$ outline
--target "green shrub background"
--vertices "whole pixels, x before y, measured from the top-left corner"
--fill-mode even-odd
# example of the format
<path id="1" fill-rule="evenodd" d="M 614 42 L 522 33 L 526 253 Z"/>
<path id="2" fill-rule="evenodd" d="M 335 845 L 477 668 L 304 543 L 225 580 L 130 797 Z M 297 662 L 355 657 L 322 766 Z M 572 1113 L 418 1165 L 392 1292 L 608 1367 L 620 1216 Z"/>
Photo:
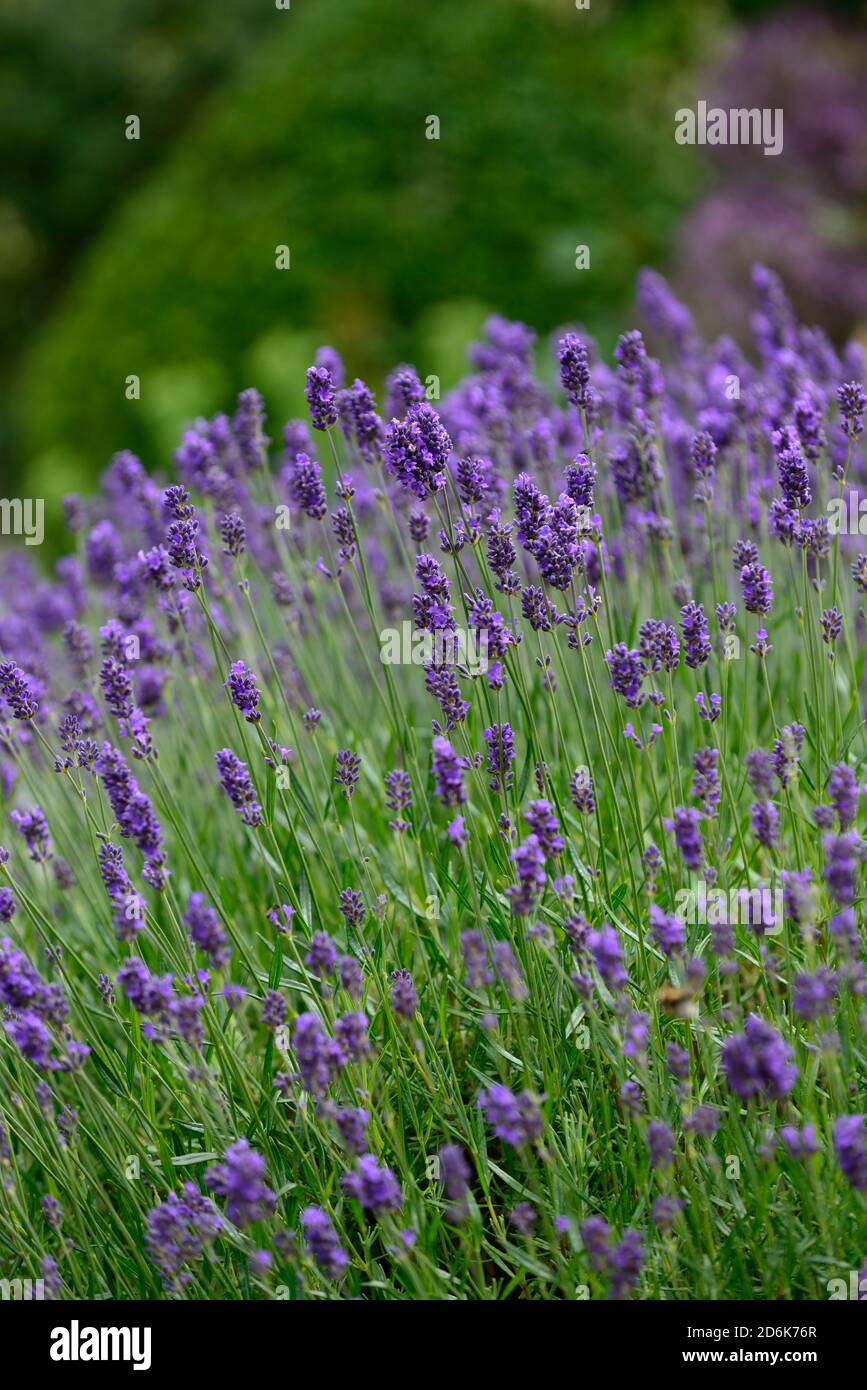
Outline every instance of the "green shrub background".
<path id="1" fill-rule="evenodd" d="M 407 7 L 404 0 L 294 0 L 290 12 L 272 10 L 244 32 L 234 72 L 211 90 L 174 142 L 163 131 L 163 104 L 146 98 L 126 108 L 142 117 L 141 141 L 123 138 L 124 107 L 109 101 L 87 138 L 114 141 L 107 165 L 138 162 L 144 169 L 87 246 L 49 316 L 16 361 L 9 385 L 13 451 L 27 466 L 30 485 L 49 497 L 87 482 L 117 448 L 132 447 L 152 466 L 168 455 L 183 422 L 196 414 L 230 406 L 235 392 L 254 381 L 265 391 L 276 423 L 300 408 L 299 387 L 314 345 L 329 340 L 345 353 L 353 371 L 378 382 L 389 365 L 408 357 L 449 384 L 462 370 L 462 344 L 490 309 L 525 318 L 543 331 L 574 319 L 607 339 L 623 315 L 639 265 L 662 262 L 674 225 L 698 192 L 700 162 L 670 139 L 673 109 L 690 89 L 716 34 L 717 4 L 597 3 L 579 14 L 568 0 L 449 0 Z M 123 380 L 133 372 L 142 379 L 141 401 L 126 401 Z M 291 270 L 275 269 L 275 246 L 290 245 Z M 590 271 L 574 268 L 577 244 L 591 247 Z M 425 117 L 440 116 L 441 139 L 425 139 Z M 201 81 L 210 71 L 206 53 L 197 62 Z"/>

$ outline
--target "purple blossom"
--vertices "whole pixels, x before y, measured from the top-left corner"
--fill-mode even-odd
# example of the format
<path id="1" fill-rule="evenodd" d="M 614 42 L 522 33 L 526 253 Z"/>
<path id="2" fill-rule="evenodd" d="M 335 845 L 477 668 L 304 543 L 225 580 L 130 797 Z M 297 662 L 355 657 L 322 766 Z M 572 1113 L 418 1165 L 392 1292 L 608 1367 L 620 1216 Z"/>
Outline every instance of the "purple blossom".
<path id="1" fill-rule="evenodd" d="M 367 1154 L 358 1159 L 355 1171 L 345 1173 L 341 1179 L 341 1185 L 346 1193 L 364 1208 L 378 1214 L 383 1212 L 399 1210 L 403 1202 L 403 1194 L 394 1173 L 385 1165 L 380 1166 L 373 1155 Z"/>
<path id="2" fill-rule="evenodd" d="M 406 1019 L 412 1019 L 418 1006 L 418 999 L 411 973 L 405 968 L 396 970 L 392 973 L 391 1002 L 392 1008 L 397 1015 Z"/>
<path id="3" fill-rule="evenodd" d="M 841 634 L 843 620 L 842 615 L 837 608 L 822 610 L 820 621 L 823 641 L 832 648 Z"/>
<path id="4" fill-rule="evenodd" d="M 238 397 L 236 411 L 232 425 L 239 452 L 245 468 L 249 471 L 253 471 L 263 466 L 270 441 L 264 432 L 265 416 L 264 403 L 260 394 L 254 387 L 241 392 Z"/>
<path id="5" fill-rule="evenodd" d="M 344 382 L 345 372 L 343 360 L 337 350 L 327 344 L 317 348 L 314 361 L 317 368 L 326 368 L 330 374 L 335 389 L 341 388 Z"/>
<path id="6" fill-rule="evenodd" d="M 521 592 L 521 607 L 522 615 L 534 631 L 550 631 L 552 627 L 552 608 L 542 589 L 532 585 L 526 585 Z"/>
<path id="7" fill-rule="evenodd" d="M 699 830 L 701 814 L 693 808 L 675 807 L 672 820 L 665 822 L 667 829 L 673 830 L 677 847 L 688 870 L 698 871 L 703 868 L 705 860 L 704 844 Z"/>
<path id="8" fill-rule="evenodd" d="M 546 523 L 550 509 L 548 498 L 541 493 L 533 477 L 528 473 L 522 472 L 515 479 L 513 490 L 515 510 L 517 522 L 517 539 L 524 548 L 532 553 Z"/>
<path id="9" fill-rule="evenodd" d="M 691 601 L 682 607 L 680 611 L 684 650 L 684 658 L 688 667 L 695 669 L 704 664 L 708 659 L 712 650 L 708 635 L 708 626 L 702 605 Z"/>
<path id="10" fill-rule="evenodd" d="M 842 385 L 837 389 L 837 398 L 843 430 L 848 439 L 853 440 L 862 433 L 863 425 L 863 416 L 867 407 L 867 396 L 860 382 L 853 381 Z"/>
<path id="11" fill-rule="evenodd" d="M 687 1079 L 689 1075 L 689 1053 L 674 1042 L 668 1042 L 665 1051 L 667 1067 L 675 1078 L 682 1081 Z"/>
<path id="12" fill-rule="evenodd" d="M 349 1262 L 349 1257 L 339 1244 L 339 1240 L 329 1217 L 322 1209 L 316 1206 L 308 1206 L 301 1211 L 300 1219 L 306 1245 L 319 1269 L 328 1277 L 334 1279 L 341 1277 Z"/>
<path id="13" fill-rule="evenodd" d="M 841 830 L 845 830 L 855 821 L 861 790 L 854 772 L 848 765 L 840 764 L 831 768 L 828 779 L 827 790 L 839 820 Z"/>
<path id="14" fill-rule="evenodd" d="M 356 1107 L 337 1108 L 333 1113 L 333 1119 L 344 1147 L 351 1153 L 361 1155 L 367 1152 L 368 1148 L 366 1133 L 369 1120 L 369 1114 L 365 1109 Z"/>
<path id="15" fill-rule="evenodd" d="M 812 975 L 803 972 L 795 975 L 792 988 L 794 1010 L 801 1018 L 811 1021 L 833 1012 L 838 985 L 837 976 L 828 967 L 822 966 Z"/>
<path id="16" fill-rule="evenodd" d="M 673 1135 L 668 1126 L 663 1123 L 655 1121 L 649 1121 L 647 1128 L 646 1135 L 650 1164 L 653 1169 L 668 1168 L 674 1162 L 673 1147 Z"/>
<path id="17" fill-rule="evenodd" d="M 605 661 L 609 668 L 610 677 L 609 686 L 623 697 L 628 707 L 633 708 L 640 707 L 645 698 L 640 692 L 640 685 L 645 674 L 640 652 L 636 650 L 630 650 L 624 643 L 619 643 L 605 653 Z"/>
<path id="18" fill-rule="evenodd" d="M 775 763 L 771 754 L 761 749 L 756 749 L 747 754 L 745 762 L 749 783 L 755 795 L 764 800 L 768 800 L 772 797 L 774 790 Z"/>
<path id="19" fill-rule="evenodd" d="M 511 944 L 507 941 L 499 941 L 494 943 L 492 951 L 492 960 L 495 974 L 505 988 L 510 998 L 518 1002 L 526 998 L 528 991 L 519 965 L 515 957 Z"/>
<path id="20" fill-rule="evenodd" d="M 353 795 L 358 782 L 361 763 L 360 757 L 350 749 L 342 749 L 337 752 L 334 779 L 335 783 L 341 787 L 345 799 L 349 800 Z"/>
<path id="21" fill-rule="evenodd" d="M 363 991 L 363 981 L 360 966 L 354 957 L 347 955 L 341 955 L 338 959 L 338 975 L 341 987 L 353 999 L 361 998 Z"/>
<path id="22" fill-rule="evenodd" d="M 571 776 L 569 786 L 570 796 L 574 806 L 581 814 L 588 815 L 595 813 L 596 806 L 593 782 L 592 778 L 585 769 L 579 769 Z"/>
<path id="23" fill-rule="evenodd" d="M 673 914 L 666 914 L 657 904 L 651 904 L 649 911 L 651 924 L 651 937 L 664 956 L 673 957 L 683 953 L 686 943 L 685 925 Z"/>
<path id="24" fill-rule="evenodd" d="M 650 1019 L 646 1013 L 633 1011 L 627 1017 L 624 1030 L 623 1054 L 631 1058 L 641 1058 L 645 1055 L 646 1051 Z"/>
<path id="25" fill-rule="evenodd" d="M 384 453 L 388 470 L 408 490 L 421 500 L 445 487 L 447 462 L 452 450 L 452 442 L 437 413 L 427 402 L 416 402 L 410 406 L 403 421 L 394 419 L 387 428 L 384 443 Z"/>
<path id="26" fill-rule="evenodd" d="M 362 380 L 356 379 L 351 387 L 339 392 L 337 402 L 342 428 L 347 438 L 354 444 L 362 458 L 370 463 L 378 456 L 383 436 L 382 421 L 376 412 L 373 394 Z"/>
<path id="27" fill-rule="evenodd" d="M 131 891 L 131 884 L 124 865 L 122 852 L 120 848 L 106 841 L 100 848 L 98 855 L 100 875 L 109 897 L 113 899 L 124 899 Z"/>
<path id="28" fill-rule="evenodd" d="M 527 1202 L 518 1202 L 509 1213 L 509 1222 L 517 1230 L 519 1234 L 525 1237 L 530 1237 L 538 1217 L 536 1210 Z"/>
<path id="29" fill-rule="evenodd" d="M 761 564 L 751 564 L 743 567 L 740 573 L 740 580 L 745 608 L 750 612 L 765 615 L 770 612 L 774 596 L 770 574 Z"/>
<path id="30" fill-rule="evenodd" d="M 800 440 L 794 428 L 790 426 L 775 432 L 774 438 L 780 486 L 785 505 L 792 511 L 799 511 L 809 505 L 812 495 L 807 467 L 801 452 Z"/>
<path id="31" fill-rule="evenodd" d="M 25 1058 L 38 1070 L 49 1070 L 55 1065 L 52 1055 L 52 1038 L 41 1017 L 33 1011 L 25 1010 L 4 1023 L 5 1030 Z"/>
<path id="32" fill-rule="evenodd" d="M 644 1262 L 644 1252 L 640 1233 L 634 1230 L 628 1229 L 623 1232 L 622 1239 L 614 1249 L 610 1257 L 611 1297 L 616 1300 L 625 1299 L 636 1287 Z"/>
<path id="33" fill-rule="evenodd" d="M 227 937 L 215 909 L 207 904 L 202 894 L 195 892 L 189 896 L 184 920 L 194 944 L 209 957 L 214 967 L 219 969 L 228 962 L 231 952 Z"/>
<path id="34" fill-rule="evenodd" d="M 467 1219 L 468 1213 L 467 1195 L 471 1178 L 471 1170 L 464 1151 L 458 1144 L 449 1143 L 442 1146 L 439 1151 L 440 1178 L 448 1205 L 446 1211 L 447 1218 L 457 1225 Z"/>
<path id="35" fill-rule="evenodd" d="M 456 754 L 451 744 L 445 737 L 439 735 L 434 737 L 432 744 L 432 768 L 435 784 L 436 794 L 444 806 L 461 806 L 467 799 L 463 783 L 464 760 Z"/>
<path id="36" fill-rule="evenodd" d="M 445 722 L 445 732 L 449 732 L 455 726 L 463 723 L 469 710 L 468 702 L 463 699 L 455 672 L 449 668 L 431 666 L 425 669 L 425 687 L 439 702 Z M 437 724 L 435 728 L 439 732 L 441 727 Z"/>
<path id="37" fill-rule="evenodd" d="M 529 1091 L 523 1091 L 516 1095 L 500 1082 L 478 1092 L 478 1102 L 492 1131 L 497 1137 L 516 1149 L 522 1147 L 540 1136 L 542 1131 L 542 1117 L 535 1099 Z"/>
<path id="38" fill-rule="evenodd" d="M 237 661 L 231 664 L 229 675 L 224 684 L 228 691 L 233 705 L 243 714 L 246 721 L 252 723 L 259 721 L 261 717 L 258 707 L 260 699 L 260 693 L 256 686 L 256 678 L 252 670 L 248 670 L 243 662 Z"/>
<path id="39" fill-rule="evenodd" d="M 328 513 L 327 499 L 319 464 L 306 453 L 299 453 L 287 466 L 281 476 L 286 486 L 291 503 L 312 520 L 320 521 Z"/>
<path id="40" fill-rule="evenodd" d="M 712 1138 L 719 1129 L 721 1119 L 719 1111 L 708 1105 L 699 1105 L 689 1114 L 684 1117 L 683 1123 L 684 1133 L 693 1134 L 703 1138 Z"/>
<path id="41" fill-rule="evenodd" d="M 348 1012 L 336 1020 L 335 1027 L 335 1036 L 348 1058 L 354 1061 L 364 1060 L 370 1053 L 370 1043 L 368 1035 L 369 1022 L 365 1014 L 358 1012 Z M 359 988 L 355 993 L 357 998 L 361 992 Z M 342 962 L 349 958 L 343 957 Z M 355 991 L 349 990 L 351 994 Z"/>
<path id="42" fill-rule="evenodd" d="M 267 1217 L 276 1207 L 276 1198 L 267 1185 L 265 1159 L 242 1138 L 225 1150 L 222 1163 L 210 1167 L 205 1174 L 205 1182 L 217 1195 L 226 1199 L 228 1217 L 236 1225 L 244 1227 Z"/>
<path id="43" fill-rule="evenodd" d="M 651 1211 L 651 1217 L 656 1228 L 663 1232 L 670 1231 L 674 1225 L 677 1218 L 684 1205 L 681 1199 L 662 1194 L 655 1199 Z"/>
<path id="44" fill-rule="evenodd" d="M 35 805 L 31 811 L 25 813 L 15 808 L 10 814 L 10 819 L 15 828 L 25 841 L 31 860 L 39 864 L 50 858 L 52 843 L 46 819 L 40 807 Z"/>
<path id="45" fill-rule="evenodd" d="M 608 988 L 615 991 L 621 990 L 627 982 L 627 975 L 623 965 L 622 946 L 616 929 L 605 923 L 600 930 L 591 932 L 588 937 L 587 944 L 597 970 Z"/>
<path id="46" fill-rule="evenodd" d="M 226 794 L 241 816 L 244 823 L 253 828 L 261 823 L 262 811 L 256 800 L 255 791 L 246 766 L 231 750 L 224 748 L 215 754 L 215 762 L 219 779 Z"/>
<path id="47" fill-rule="evenodd" d="M 578 453 L 575 458 L 573 463 L 567 464 L 564 469 L 564 474 L 568 494 L 578 506 L 588 509 L 592 508 L 594 500 L 594 490 L 597 478 L 597 469 L 586 455 Z"/>
<path id="48" fill-rule="evenodd" d="M 532 834 L 513 851 L 510 857 L 515 867 L 517 882 L 505 891 L 511 902 L 511 911 L 517 916 L 526 916 L 532 913 L 544 888 L 546 880 L 545 867 L 545 855 L 537 836 Z"/>
<path id="49" fill-rule="evenodd" d="M 304 1088 L 317 1096 L 323 1095 L 328 1088 L 334 1076 L 346 1060 L 346 1053 L 338 1040 L 327 1038 L 322 1029 L 321 1021 L 316 1014 L 309 1012 L 298 1015 L 295 1021 L 293 1035 L 293 1046 Z"/>
<path id="50" fill-rule="evenodd" d="M 114 567 L 121 557 L 121 542 L 111 521 L 105 520 L 96 524 L 89 533 L 85 542 L 85 557 L 88 573 L 96 584 L 103 585 L 110 583 L 114 576 Z"/>
<path id="51" fill-rule="evenodd" d="M 838 1117 L 834 1126 L 834 1145 L 838 1163 L 843 1174 L 849 1184 L 857 1191 L 867 1192 L 867 1126 L 864 1115 L 852 1114 Z"/>
<path id="52" fill-rule="evenodd" d="M 421 402 L 425 399 L 425 392 L 414 367 L 406 364 L 401 364 L 390 373 L 386 380 L 386 415 L 403 418 L 413 404 Z"/>
<path id="53" fill-rule="evenodd" d="M 776 773 L 782 786 L 786 786 L 789 782 L 797 780 L 799 769 L 799 756 L 803 745 L 805 730 L 799 723 L 781 727 L 779 736 L 774 742 L 772 754 Z"/>
<path id="54" fill-rule="evenodd" d="M 513 780 L 512 765 L 515 755 L 513 730 L 507 722 L 501 725 L 495 724 L 484 730 L 484 736 L 487 747 L 487 768 L 490 778 L 490 789 L 496 793 L 510 789 Z"/>
<path id="55" fill-rule="evenodd" d="M 591 1268 L 597 1272 L 604 1272 L 608 1270 L 611 1256 L 610 1243 L 612 1233 L 610 1227 L 601 1217 L 591 1216 L 584 1221 L 581 1226 L 581 1235 Z"/>
<path id="56" fill-rule="evenodd" d="M 790 918 L 796 926 L 803 926 L 813 919 L 815 907 L 812 870 L 806 869 L 802 871 L 792 870 L 783 870 L 781 874 L 784 893 L 784 905 L 786 916 Z"/>
<path id="57" fill-rule="evenodd" d="M 337 961 L 337 950 L 330 936 L 324 930 L 312 934 L 309 949 L 305 957 L 305 963 L 310 971 L 320 979 L 331 976 L 334 972 Z"/>
<path id="58" fill-rule="evenodd" d="M 559 340 L 557 351 L 561 383 L 570 402 L 579 409 L 586 409 L 590 402 L 590 373 L 589 356 L 586 347 L 576 334 L 569 332 Z"/>
<path id="59" fill-rule="evenodd" d="M 655 672 L 662 669 L 670 672 L 678 666 L 680 645 L 675 627 L 660 620 L 650 618 L 644 622 L 639 631 L 639 654 L 647 672 Z"/>
<path id="60" fill-rule="evenodd" d="M 219 529 L 225 553 L 234 558 L 241 556 L 244 552 L 246 544 L 246 527 L 243 517 L 237 513 L 222 516 L 219 523 Z"/>
<path id="61" fill-rule="evenodd" d="M 412 790 L 409 775 L 402 769 L 395 769 L 386 773 L 384 779 L 386 791 L 386 805 L 388 809 L 396 818 L 388 824 L 396 833 L 404 833 L 410 828 L 409 822 L 405 820 L 404 814 L 412 804 Z"/>
<path id="62" fill-rule="evenodd" d="M 744 567 L 758 564 L 759 554 L 756 545 L 751 540 L 737 540 L 732 548 L 733 566 L 739 575 Z"/>
<path id="63" fill-rule="evenodd" d="M 822 839 L 825 862 L 823 876 L 829 892 L 836 902 L 846 905 L 855 901 L 861 866 L 867 856 L 867 847 L 857 834 L 849 832 L 837 836 L 828 834 Z"/>
<path id="64" fill-rule="evenodd" d="M 721 793 L 717 769 L 718 751 L 713 746 L 696 749 L 693 760 L 694 776 L 690 794 L 701 802 L 701 810 L 705 817 L 712 818 L 716 815 Z"/>
<path id="65" fill-rule="evenodd" d="M 772 801 L 754 802 L 751 807 L 751 825 L 752 831 L 758 843 L 766 847 L 771 848 L 776 844 L 779 824 L 779 814 L 775 805 Z"/>
<path id="66" fill-rule="evenodd" d="M 34 719 L 40 707 L 34 696 L 30 680 L 14 662 L 5 661 L 0 664 L 0 694 L 7 702 L 15 718 L 22 721 Z"/>
<path id="67" fill-rule="evenodd" d="M 808 1124 L 799 1130 L 795 1125 L 785 1125 L 780 1128 L 780 1138 L 789 1157 L 800 1160 L 806 1159 L 817 1153 L 819 1147 L 814 1125 Z"/>
<path id="68" fill-rule="evenodd" d="M 790 1048 L 773 1028 L 755 1013 L 747 1017 L 744 1032 L 727 1038 L 722 1051 L 722 1065 L 727 1083 L 732 1091 L 742 1100 L 765 1096 L 770 1099 L 782 1099 L 793 1089 L 797 1076 Z"/>
<path id="69" fill-rule="evenodd" d="M 202 1195 L 193 1182 L 184 1184 L 181 1195 L 171 1191 L 164 1201 L 152 1208 L 148 1214 L 145 1244 L 151 1259 L 161 1274 L 167 1286 L 172 1289 L 181 1287 L 192 1279 L 191 1266 L 201 1259 L 207 1246 L 222 1232 L 223 1223 L 211 1200 Z"/>
<path id="70" fill-rule="evenodd" d="M 334 398 L 334 385 L 330 371 L 326 366 L 312 366 L 307 371 L 305 393 L 309 410 L 311 423 L 316 430 L 325 431 L 337 422 L 338 414 Z"/>
<path id="71" fill-rule="evenodd" d="M 131 774 L 121 754 L 106 741 L 94 765 L 94 771 L 102 781 L 122 836 L 132 839 L 145 858 L 144 877 L 159 890 L 164 884 L 164 856 L 162 850 L 162 831 L 150 800 L 139 788 L 135 778 Z"/>
<path id="72" fill-rule="evenodd" d="M 338 902 L 338 908 L 348 926 L 359 927 L 363 924 L 365 913 L 364 901 L 361 894 L 350 888 L 340 891 Z M 326 973 L 331 973 L 329 969 Z"/>
<path id="73" fill-rule="evenodd" d="M 488 952 L 482 932 L 472 929 L 461 933 L 461 951 L 464 964 L 467 986 L 473 990 L 478 990 L 492 983 L 494 976 L 488 961 Z"/>
<path id="74" fill-rule="evenodd" d="M 287 1006 L 283 997 L 276 990 L 270 990 L 264 996 L 261 1013 L 261 1021 L 269 1030 L 274 1031 L 279 1028 L 286 1022 L 287 1014 Z"/>
<path id="75" fill-rule="evenodd" d="M 550 803 L 546 800 L 537 800 L 531 802 L 524 816 L 532 833 L 536 838 L 546 860 L 563 853 L 565 842 L 559 830 L 559 824 Z"/>

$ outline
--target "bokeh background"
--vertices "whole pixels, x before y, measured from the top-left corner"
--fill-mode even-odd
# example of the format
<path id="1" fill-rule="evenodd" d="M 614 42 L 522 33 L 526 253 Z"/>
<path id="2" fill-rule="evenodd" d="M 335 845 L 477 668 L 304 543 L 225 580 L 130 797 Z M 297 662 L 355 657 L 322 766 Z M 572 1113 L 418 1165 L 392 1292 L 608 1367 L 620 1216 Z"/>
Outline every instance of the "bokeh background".
<path id="1" fill-rule="evenodd" d="M 566 321 L 584 325 L 608 348 L 631 314 L 635 272 L 647 263 L 668 274 L 707 331 L 743 333 L 749 314 L 747 267 L 758 257 L 781 271 L 802 314 L 841 338 L 867 324 L 867 29 L 863 4 L 824 4 L 819 8 L 728 0 L 595 0 L 582 12 L 569 0 L 292 0 L 288 11 L 263 0 L 5 0 L 0 5 L 0 452 L 0 492 L 53 499 L 88 487 L 117 449 L 131 447 L 152 470 L 166 465 L 186 420 L 231 406 L 238 389 L 257 384 L 276 423 L 301 410 L 304 371 L 318 343 L 333 343 L 375 388 L 396 361 L 411 360 L 449 386 L 464 370 L 463 346 L 491 310 L 527 320 L 543 334 Z M 720 105 L 783 106 L 786 150 L 774 160 L 751 148 L 682 148 L 673 142 L 674 110 L 703 98 Z M 275 269 L 275 247 L 290 246 L 291 270 Z M 124 380 L 141 377 L 141 400 L 125 399 Z M 574 267 L 578 244 L 590 246 L 590 270 Z M 141 139 L 124 138 L 128 115 L 141 119 Z M 427 116 L 440 117 L 440 140 L 425 139 Z"/>

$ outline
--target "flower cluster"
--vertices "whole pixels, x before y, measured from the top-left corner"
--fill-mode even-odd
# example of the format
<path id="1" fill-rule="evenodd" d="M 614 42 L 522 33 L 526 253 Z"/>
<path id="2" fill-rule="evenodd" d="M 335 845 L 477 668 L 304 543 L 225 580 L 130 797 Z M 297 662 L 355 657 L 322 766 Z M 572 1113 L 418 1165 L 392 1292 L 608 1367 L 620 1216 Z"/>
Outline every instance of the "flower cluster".
<path id="1" fill-rule="evenodd" d="M 0 1010 L 0 1183 L 4 1253 L 25 1268 L 37 1222 L 49 1247 L 48 1283 L 77 1297 L 267 1298 L 556 1297 L 760 1298 L 824 1296 L 830 1255 L 854 1262 L 867 1177 L 863 1050 L 866 1009 L 863 604 L 867 567 L 859 536 L 829 526 L 833 504 L 866 487 L 864 352 L 800 327 L 775 276 L 758 270 L 754 352 L 700 340 L 692 317 L 655 275 L 639 285 L 647 330 L 623 332 L 609 361 L 586 333 L 559 332 L 546 353 L 527 326 L 492 317 L 470 350 L 471 374 L 434 402 L 407 365 L 390 374 L 383 402 L 326 347 L 306 373 L 307 416 L 269 430 L 258 391 L 185 432 L 169 473 L 124 451 L 109 462 L 97 497 L 66 501 L 74 542 L 49 577 L 16 548 L 0 553 Z M 383 632 L 403 626 L 413 654 L 401 664 L 380 660 Z M 488 658 L 473 665 L 467 635 Z"/>

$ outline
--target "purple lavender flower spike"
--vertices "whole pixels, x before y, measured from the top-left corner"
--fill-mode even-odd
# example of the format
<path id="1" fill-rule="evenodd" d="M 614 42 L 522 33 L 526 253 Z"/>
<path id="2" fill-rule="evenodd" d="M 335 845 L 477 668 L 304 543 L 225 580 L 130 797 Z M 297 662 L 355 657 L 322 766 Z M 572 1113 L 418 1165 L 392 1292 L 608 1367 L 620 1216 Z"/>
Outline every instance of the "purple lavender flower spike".
<path id="1" fill-rule="evenodd" d="M 247 669 L 243 662 L 237 661 L 231 664 L 228 678 L 224 683 L 229 692 L 232 703 L 244 716 L 245 720 L 250 723 L 256 723 L 261 717 L 258 707 L 260 699 L 260 693 L 256 685 L 256 678 L 253 672 Z"/>
<path id="2" fill-rule="evenodd" d="M 515 1095 L 506 1087 L 498 1082 L 478 1093 L 478 1102 L 493 1133 L 511 1147 L 521 1148 L 540 1136 L 542 1131 L 542 1117 L 535 1099 L 528 1090 Z"/>
<path id="3" fill-rule="evenodd" d="M 241 816 L 245 824 L 253 828 L 259 825 L 262 819 L 262 811 L 255 797 L 255 791 L 246 766 L 231 750 L 223 748 L 215 756 L 215 762 L 219 779 L 226 794 Z"/>
<path id="4" fill-rule="evenodd" d="M 305 392 L 309 410 L 311 423 L 316 430 L 325 431 L 337 422 L 338 414 L 334 396 L 334 383 L 329 369 L 324 366 L 312 366 L 307 371 Z"/>
<path id="5" fill-rule="evenodd" d="M 302 1210 L 300 1219 L 306 1245 L 316 1264 L 323 1274 L 332 1279 L 339 1279 L 345 1271 L 349 1262 L 349 1256 L 341 1247 L 330 1218 L 320 1207 L 308 1206 Z"/>
<path id="6" fill-rule="evenodd" d="M 355 1199 L 364 1208 L 377 1214 L 399 1210 L 403 1203 L 403 1195 L 396 1177 L 386 1165 L 380 1166 L 373 1155 L 367 1154 L 358 1159 L 356 1170 L 343 1175 L 341 1185 L 349 1196 Z"/>
<path id="7" fill-rule="evenodd" d="M 834 1125 L 834 1145 L 838 1163 L 843 1174 L 850 1186 L 860 1192 L 867 1192 L 867 1123 L 864 1116 L 859 1114 L 852 1114 L 839 1117 Z"/>
<path id="8" fill-rule="evenodd" d="M 587 348 L 575 334 L 570 332 L 560 339 L 557 351 L 561 383 L 570 402 L 579 409 L 586 409 L 590 401 L 590 368 Z"/>
<path id="9" fill-rule="evenodd" d="M 771 1026 L 756 1014 L 750 1014 L 746 1020 L 744 1032 L 728 1038 L 723 1046 L 722 1064 L 727 1084 L 742 1101 L 762 1096 L 772 1099 L 782 1099 L 793 1089 L 798 1072 L 792 1064 L 791 1049 Z"/>
<path id="10" fill-rule="evenodd" d="M 275 1209 L 276 1199 L 266 1183 L 266 1167 L 264 1158 L 250 1146 L 246 1139 L 239 1139 L 225 1151 L 222 1163 L 214 1165 L 206 1171 L 205 1182 L 217 1195 L 226 1199 L 228 1218 L 236 1225 L 244 1227 L 263 1219 Z"/>

